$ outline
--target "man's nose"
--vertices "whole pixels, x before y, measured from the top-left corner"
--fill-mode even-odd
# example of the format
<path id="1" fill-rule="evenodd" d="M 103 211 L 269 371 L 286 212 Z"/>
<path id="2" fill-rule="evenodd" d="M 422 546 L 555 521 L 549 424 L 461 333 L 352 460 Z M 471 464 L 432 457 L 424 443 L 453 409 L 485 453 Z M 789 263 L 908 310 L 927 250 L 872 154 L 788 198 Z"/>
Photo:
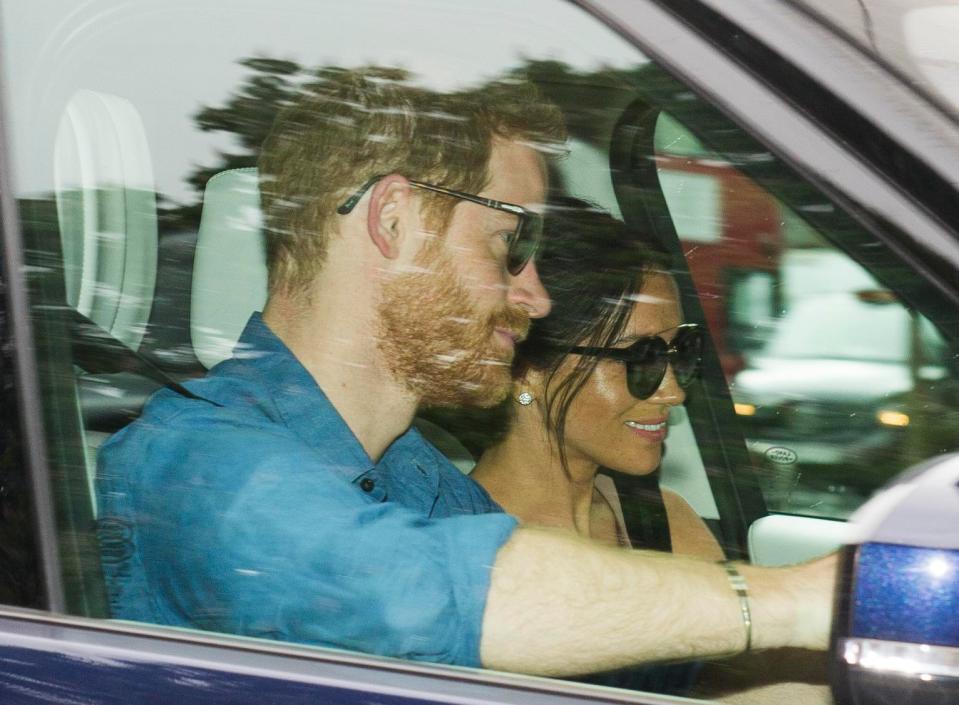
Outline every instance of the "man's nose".
<path id="1" fill-rule="evenodd" d="M 551 309 L 551 302 L 548 294 L 539 277 L 534 261 L 529 261 L 519 274 L 510 277 L 508 296 L 509 302 L 519 306 L 526 310 L 530 318 L 541 318 L 547 316 Z"/>

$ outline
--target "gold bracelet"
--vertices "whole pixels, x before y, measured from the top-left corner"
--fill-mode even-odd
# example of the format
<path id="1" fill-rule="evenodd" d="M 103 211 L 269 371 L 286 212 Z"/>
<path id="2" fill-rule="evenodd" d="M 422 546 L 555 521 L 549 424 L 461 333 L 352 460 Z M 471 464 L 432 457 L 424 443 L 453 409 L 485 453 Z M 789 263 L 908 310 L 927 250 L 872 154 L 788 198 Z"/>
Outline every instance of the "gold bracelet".
<path id="1" fill-rule="evenodd" d="M 730 585 L 739 598 L 740 607 L 746 638 L 744 652 L 748 652 L 751 648 L 752 634 L 752 624 L 751 613 L 748 596 L 748 586 L 745 579 L 733 563 L 734 562 L 726 560 L 720 562 L 726 572 Z"/>

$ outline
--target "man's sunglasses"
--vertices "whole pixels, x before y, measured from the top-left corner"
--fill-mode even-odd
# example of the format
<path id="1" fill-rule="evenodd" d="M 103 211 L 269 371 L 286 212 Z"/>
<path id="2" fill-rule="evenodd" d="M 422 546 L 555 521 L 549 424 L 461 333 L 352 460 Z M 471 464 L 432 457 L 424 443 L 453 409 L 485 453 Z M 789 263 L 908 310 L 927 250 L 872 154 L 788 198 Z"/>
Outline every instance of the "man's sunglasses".
<path id="1" fill-rule="evenodd" d="M 481 205 L 493 209 L 506 212 L 517 216 L 517 225 L 509 240 L 506 265 L 509 273 L 514 276 L 521 273 L 529 261 L 533 259 L 541 243 L 543 235 L 543 215 L 514 204 L 490 199 L 415 180 L 408 180 L 414 187 L 438 193 Z M 349 214 L 370 188 L 386 175 L 377 175 L 368 180 L 360 189 L 338 207 L 336 212 L 341 215 Z"/>
<path id="2" fill-rule="evenodd" d="M 667 366 L 671 366 L 677 382 L 682 389 L 686 389 L 700 372 L 704 340 L 701 327 L 696 324 L 683 324 L 677 327 L 677 333 L 670 343 L 657 335 L 640 338 L 626 348 L 615 348 L 580 346 L 573 347 L 570 352 L 577 354 L 609 358 L 624 362 L 626 366 L 628 391 L 638 399 L 648 399 L 658 390 L 666 374 Z"/>

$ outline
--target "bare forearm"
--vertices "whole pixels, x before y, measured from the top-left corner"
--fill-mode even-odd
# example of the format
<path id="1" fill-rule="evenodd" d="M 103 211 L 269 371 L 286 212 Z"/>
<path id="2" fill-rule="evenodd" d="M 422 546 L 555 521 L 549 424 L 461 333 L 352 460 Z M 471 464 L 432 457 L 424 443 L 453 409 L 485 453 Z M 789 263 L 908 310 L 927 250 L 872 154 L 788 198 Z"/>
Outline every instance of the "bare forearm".
<path id="1" fill-rule="evenodd" d="M 572 675 L 655 661 L 693 658 L 734 652 L 744 647 L 745 635 L 739 604 L 723 570 L 714 563 L 665 554 L 606 548 L 567 533 L 525 528 L 517 531 L 496 558 L 484 620 L 481 653 L 484 665 L 492 668 L 550 675 Z M 744 566 L 742 571 L 750 585 L 754 648 L 793 646 L 824 648 L 829 624 L 828 568 L 804 579 L 801 569 L 766 569 Z"/>

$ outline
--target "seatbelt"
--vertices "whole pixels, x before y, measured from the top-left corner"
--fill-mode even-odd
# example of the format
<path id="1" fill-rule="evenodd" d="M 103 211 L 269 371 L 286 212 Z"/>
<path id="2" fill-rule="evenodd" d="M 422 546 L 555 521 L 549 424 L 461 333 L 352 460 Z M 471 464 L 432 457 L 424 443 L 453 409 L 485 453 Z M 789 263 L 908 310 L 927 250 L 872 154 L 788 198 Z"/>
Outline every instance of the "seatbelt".
<path id="1" fill-rule="evenodd" d="M 172 378 L 155 364 L 138 352 L 126 346 L 89 318 L 68 306 L 68 322 L 73 350 L 73 362 L 84 371 L 95 374 L 127 372 L 142 376 L 170 389 L 187 398 L 206 402 L 218 407 L 222 405 L 200 396 L 194 393 Z"/>

